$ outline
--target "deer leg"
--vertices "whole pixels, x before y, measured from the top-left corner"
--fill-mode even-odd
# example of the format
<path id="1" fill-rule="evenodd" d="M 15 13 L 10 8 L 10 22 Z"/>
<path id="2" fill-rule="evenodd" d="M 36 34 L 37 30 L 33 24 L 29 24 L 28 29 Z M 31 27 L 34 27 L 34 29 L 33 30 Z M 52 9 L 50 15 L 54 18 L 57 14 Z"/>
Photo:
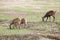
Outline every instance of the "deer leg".
<path id="1" fill-rule="evenodd" d="M 20 23 L 18 27 L 19 27 L 20 30 Z"/>
<path id="2" fill-rule="evenodd" d="M 44 17 L 42 17 L 42 21 L 44 21 Z"/>
<path id="3" fill-rule="evenodd" d="M 23 24 L 23 28 L 27 28 L 25 27 L 26 25 L 24 22 Z"/>
<path id="4" fill-rule="evenodd" d="M 9 26 L 11 30 L 11 25 L 14 23 L 12 23 L 9 25 Z"/>
<path id="5" fill-rule="evenodd" d="M 55 16 L 53 16 L 53 23 L 55 20 Z"/>
<path id="6" fill-rule="evenodd" d="M 20 30 L 20 25 L 22 24 L 18 23 L 18 26 Z"/>
<path id="7" fill-rule="evenodd" d="M 48 18 L 47 16 L 46 23 L 48 19 Z"/>
<path id="8" fill-rule="evenodd" d="M 21 22 L 19 25 L 19 30 L 21 27 Z"/>
<path id="9" fill-rule="evenodd" d="M 14 22 L 13 29 L 16 27 L 17 29 L 17 24 L 15 23 Z"/>
<path id="10" fill-rule="evenodd" d="M 18 28 L 18 23 L 15 23 L 15 27 Z"/>
<path id="11" fill-rule="evenodd" d="M 22 23 L 25 25 L 23 25 L 25 29 L 27 24 L 26 22 Z"/>
<path id="12" fill-rule="evenodd" d="M 51 17 L 49 17 L 49 21 L 51 22 Z"/>

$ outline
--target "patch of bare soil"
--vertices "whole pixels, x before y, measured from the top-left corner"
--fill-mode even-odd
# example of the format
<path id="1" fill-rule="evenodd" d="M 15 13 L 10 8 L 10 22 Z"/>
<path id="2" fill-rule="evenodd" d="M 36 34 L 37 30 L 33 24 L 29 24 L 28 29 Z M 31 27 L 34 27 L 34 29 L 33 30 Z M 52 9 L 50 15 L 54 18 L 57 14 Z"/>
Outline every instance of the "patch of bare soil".
<path id="1" fill-rule="evenodd" d="M 50 38 L 48 37 L 43 37 L 47 35 L 43 35 L 35 33 L 29 33 L 31 34 L 27 34 L 19 35 L 0 35 L 0 40 L 56 40 L 53 38 L 48 39 Z"/>

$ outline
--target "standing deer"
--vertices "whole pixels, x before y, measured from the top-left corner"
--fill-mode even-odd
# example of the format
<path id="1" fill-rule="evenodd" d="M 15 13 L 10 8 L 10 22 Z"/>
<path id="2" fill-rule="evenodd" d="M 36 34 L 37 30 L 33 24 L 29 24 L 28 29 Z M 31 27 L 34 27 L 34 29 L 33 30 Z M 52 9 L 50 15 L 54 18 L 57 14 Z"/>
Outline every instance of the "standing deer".
<path id="1" fill-rule="evenodd" d="M 21 18 L 16 18 L 14 19 L 13 19 L 9 26 L 11 30 L 13 24 L 15 26 L 12 28 L 16 27 L 16 29 L 19 25 L 19 29 L 21 24 L 25 24 L 26 25 L 25 19 L 24 18 L 20 19 Z"/>
<path id="2" fill-rule="evenodd" d="M 42 18 L 42 21 L 44 21 L 44 18 L 47 18 L 46 21 L 48 20 L 48 17 L 50 19 L 52 15 L 53 19 L 53 23 L 55 20 L 55 15 L 56 11 L 50 10 L 52 11 L 48 11 Z"/>

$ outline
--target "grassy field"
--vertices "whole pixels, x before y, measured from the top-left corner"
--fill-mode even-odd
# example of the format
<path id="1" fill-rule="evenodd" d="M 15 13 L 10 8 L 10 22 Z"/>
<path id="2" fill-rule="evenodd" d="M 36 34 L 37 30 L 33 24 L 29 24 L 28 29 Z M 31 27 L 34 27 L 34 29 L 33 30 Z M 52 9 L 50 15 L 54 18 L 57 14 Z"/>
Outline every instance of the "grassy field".
<path id="1" fill-rule="evenodd" d="M 60 12 L 59 12 L 60 11 L 60 6 L 59 6 L 59 3 L 60 1 L 59 0 L 50 0 L 48 1 L 48 0 L 45 1 L 33 0 L 33 3 L 31 4 L 31 5 L 27 4 L 27 6 L 26 6 L 25 7 L 23 6 L 23 7 L 20 7 L 20 6 L 15 6 L 15 7 L 12 7 L 10 8 L 10 7 L 9 8 L 0 8 L 0 20 L 7 20 L 9 21 L 17 17 L 20 17 L 20 18 L 26 18 L 27 21 L 29 22 L 32 22 L 32 24 L 29 25 L 31 27 L 31 29 L 25 29 L 25 28 L 19 30 L 19 29 L 13 29 L 13 30 L 8 29 L 10 27 L 7 24 L 0 24 L 0 35 L 6 35 L 7 34 L 7 35 L 13 35 L 13 34 L 25 34 L 25 33 L 30 33 L 30 32 L 40 32 L 40 33 L 44 33 L 43 31 L 47 31 L 45 33 L 50 33 L 48 31 L 49 31 L 52 29 L 55 31 L 55 29 L 53 29 L 53 26 L 54 28 L 58 28 L 56 30 L 60 31 L 59 29 L 60 29 Z M 52 19 L 51 19 L 51 22 L 48 21 L 48 22 L 46 22 L 46 23 L 42 22 L 42 20 L 41 17 L 43 17 L 45 15 L 46 12 L 52 9 L 52 10 L 56 10 L 57 12 L 56 12 L 56 16 L 55 17 L 56 17 L 55 22 L 52 22 Z M 39 22 L 39 23 L 33 23 L 33 22 Z M 30 2 L 28 0 L 25 1 L 27 1 Z M 34 29 L 34 30 L 31 30 L 31 29 Z M 50 29 L 50 30 L 47 29 Z M 53 24 L 55 24 L 53 25 Z M 55 26 L 55 25 L 57 25 Z M 35 27 L 37 27 L 35 28 Z M 39 29 L 37 30 L 37 29 Z M 41 30 L 43 30 L 41 31 Z M 33 5 L 32 4 L 33 4 Z M 28 5 L 29 5 L 29 6 Z M 3 7 L 3 6 L 2 6 Z M 52 26 L 51 26 L 52 25 Z M 35 28 L 35 29 L 34 29 Z M 37 29 L 36 28 L 37 28 Z M 36 29 L 36 30 L 35 29 Z M 47 30 L 48 30 L 48 31 Z"/>
<path id="2" fill-rule="evenodd" d="M 9 21 L 17 17 L 21 17 L 21 18 L 23 17 L 26 18 L 28 22 L 32 22 L 33 23 L 33 25 L 36 25 L 37 24 L 38 25 L 38 27 L 36 26 L 37 28 L 39 28 L 38 30 L 24 29 L 24 28 L 23 29 L 13 29 L 13 30 L 8 29 L 9 27 L 8 25 L 5 24 L 0 24 L 0 35 L 14 35 L 14 34 L 25 34 L 25 33 L 31 33 L 31 32 L 41 32 L 41 33 L 44 33 L 43 31 L 45 30 L 46 32 L 45 33 L 50 33 L 47 31 L 46 30 L 48 30 L 49 28 L 53 28 L 50 26 L 53 25 L 54 26 L 55 24 L 53 25 L 53 23 L 52 22 L 50 23 L 51 22 L 43 23 L 41 22 L 42 20 L 41 17 L 46 14 L 45 13 L 34 13 L 34 12 L 28 12 L 28 13 L 23 12 L 24 13 L 16 12 L 16 14 L 10 13 L 8 14 L 8 13 L 2 13 L 0 14 L 0 20 L 5 20 L 6 19 L 9 20 Z M 56 21 L 54 21 L 60 24 L 59 22 L 60 22 L 60 13 L 56 13 Z M 60 26 L 57 24 L 56 28 L 60 29 Z M 40 24 L 37 23 L 35 24 L 33 22 L 40 22 Z M 33 27 L 33 28 L 36 28 L 34 26 L 31 26 L 31 28 Z M 43 30 L 43 31 L 40 31 L 40 30 Z M 43 25 L 43 24 L 45 24 Z M 50 24 L 48 25 L 48 24 Z M 46 25 L 44 26 L 44 25 Z M 6 12 L 6 11 L 5 11 Z M 17 15 L 16 14 L 17 14 Z M 52 20 L 51 20 L 52 21 Z M 41 23 L 42 23 L 42 24 Z M 50 29 L 51 30 L 51 29 Z"/>

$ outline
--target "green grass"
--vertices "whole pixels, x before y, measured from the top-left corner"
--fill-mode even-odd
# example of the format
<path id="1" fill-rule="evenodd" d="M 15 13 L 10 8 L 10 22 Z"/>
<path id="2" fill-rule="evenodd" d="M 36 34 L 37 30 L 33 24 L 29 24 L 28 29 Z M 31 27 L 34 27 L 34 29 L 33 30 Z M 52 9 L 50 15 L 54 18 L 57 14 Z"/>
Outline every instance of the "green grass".
<path id="1" fill-rule="evenodd" d="M 9 27 L 3 24 L 0 24 L 0 35 L 9 35 L 20 34 L 24 34 L 34 32 L 32 30 L 26 29 L 9 29 Z"/>
<path id="2" fill-rule="evenodd" d="M 21 30 L 17 29 L 12 29 L 14 30 L 6 29 L 0 29 L 0 35 L 10 35 L 21 34 L 31 33 L 33 31 L 25 29 L 19 29 Z"/>
<path id="3" fill-rule="evenodd" d="M 60 0 L 44 0 L 47 1 L 58 2 L 60 2 Z M 39 0 L 33 0 L 36 1 L 41 1 Z"/>
<path id="4" fill-rule="evenodd" d="M 34 32 L 34 30 L 22 29 L 19 30 L 19 29 L 13 29 L 14 30 L 6 29 L 9 28 L 8 26 L 7 27 L 5 25 L 0 24 L 0 35 L 13 35 L 13 34 L 25 34 L 26 33 Z M 29 22 L 31 21 L 32 22 L 36 21 L 37 22 L 37 21 L 40 21 L 41 22 L 41 18 L 44 14 L 36 14 L 34 15 L 33 13 L 32 15 L 22 16 L 28 19 L 27 20 Z M 4 14 L 0 15 L 0 21 L 1 19 L 7 19 L 10 20 L 17 16 L 6 15 L 4 16 Z M 56 15 L 56 21 L 55 22 L 60 22 L 60 13 L 59 13 Z M 46 27 L 50 25 L 45 26 Z M 60 26 L 57 27 L 60 28 Z M 41 26 L 41 25 L 40 25 Z M 3 26 L 3 27 L 2 26 Z M 44 26 L 43 26 L 44 27 Z M 44 28 L 43 29 L 44 29 Z"/>
<path id="5" fill-rule="evenodd" d="M 10 9 L 6 8 L 2 9 L 4 8 L 0 8 L 0 12 L 1 12 L 12 11 Z"/>
<path id="6" fill-rule="evenodd" d="M 59 22 L 60 22 L 60 12 L 56 14 L 56 21 Z"/>
<path id="7" fill-rule="evenodd" d="M 43 14 L 32 14 L 24 16 L 22 15 L 17 17 L 21 17 L 22 18 L 23 17 L 27 19 L 29 21 L 41 21 L 41 18 Z M 0 16 L 0 20 L 5 20 L 3 19 L 11 20 L 15 18 L 16 18 L 16 16 L 10 15 L 1 14 Z"/>
<path id="8" fill-rule="evenodd" d="M 4 13 L 0 14 L 0 20 L 5 19 L 11 20 L 16 17 L 19 16 L 17 17 L 22 17 L 26 18 L 28 22 L 36 22 L 34 21 L 38 22 L 37 21 L 41 22 L 41 17 L 45 15 L 44 13 L 36 13 L 35 15 L 34 10 L 37 10 L 34 8 L 29 7 L 25 8 L 21 7 L 23 8 L 17 7 L 14 8 L 6 10 L 7 9 L 0 9 L 0 12 L 6 12 L 4 11 L 8 12 L 6 11 L 10 10 L 8 11 L 12 10 L 13 12 L 13 10 L 17 12 L 21 12 L 21 11 L 24 12 L 28 12 L 28 15 L 24 15 L 26 16 L 22 15 L 18 16 L 19 15 L 15 16 L 17 15 L 13 16 L 15 15 L 2 14 Z M 34 30 L 24 29 L 19 29 L 21 30 L 17 29 L 12 29 L 14 30 L 6 29 L 9 27 L 6 26 L 5 28 L 5 25 L 0 24 L 0 35 L 8 35 L 19 34 L 23 34 L 27 33 L 34 32 Z M 56 21 L 54 22 L 60 22 L 60 12 L 58 13 L 56 13 Z M 46 11 L 50 9 L 46 7 L 41 9 L 43 9 L 43 11 Z M 45 25 L 44 29 L 45 28 L 50 25 L 45 26 L 47 25 Z M 60 28 L 60 26 L 57 27 Z M 24 10 L 23 11 L 23 9 L 24 9 Z M 17 13 L 17 14 L 18 14 L 19 13 Z M 47 27 L 47 29 L 48 29 L 48 28 Z"/>
<path id="9" fill-rule="evenodd" d="M 22 11 L 26 12 L 29 12 L 30 13 L 36 10 L 36 8 L 32 7 L 15 7 L 10 9 L 11 10 L 13 10 L 17 12 L 22 12 L 20 11 L 24 12 Z"/>
<path id="10" fill-rule="evenodd" d="M 10 15 L 0 14 L 0 19 L 11 19 L 13 16 Z"/>

